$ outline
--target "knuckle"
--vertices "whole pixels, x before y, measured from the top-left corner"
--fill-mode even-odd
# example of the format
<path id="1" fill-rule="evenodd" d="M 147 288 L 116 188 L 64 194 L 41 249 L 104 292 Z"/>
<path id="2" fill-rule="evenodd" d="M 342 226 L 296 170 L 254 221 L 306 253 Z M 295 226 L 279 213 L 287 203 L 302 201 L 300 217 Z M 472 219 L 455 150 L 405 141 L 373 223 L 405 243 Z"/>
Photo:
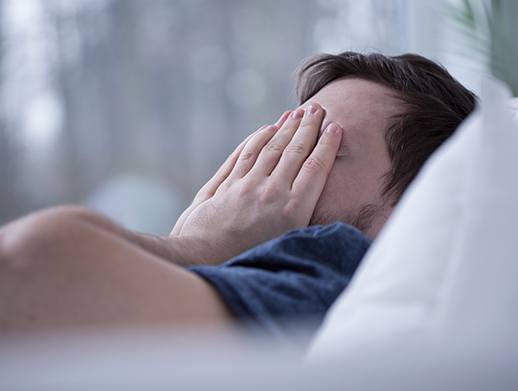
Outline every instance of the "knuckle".
<path id="1" fill-rule="evenodd" d="M 309 130 L 313 130 L 316 126 L 316 123 L 310 120 L 305 120 L 307 121 L 302 122 L 300 126 L 299 127 L 299 131 L 301 130 L 305 131 Z"/>
<path id="2" fill-rule="evenodd" d="M 265 147 L 265 151 L 272 153 L 281 153 L 284 148 L 284 146 L 283 145 L 278 143 L 272 142 L 273 143 L 268 143 Z"/>
<path id="3" fill-rule="evenodd" d="M 284 205 L 283 212 L 283 216 L 288 219 L 294 218 L 296 214 L 298 214 L 300 211 L 299 205 L 297 201 L 292 199 Z"/>
<path id="4" fill-rule="evenodd" d="M 308 152 L 306 147 L 302 144 L 290 144 L 286 147 L 285 152 L 288 153 L 289 153 L 297 155 L 304 155 Z"/>
<path id="5" fill-rule="evenodd" d="M 239 186 L 239 194 L 242 196 L 246 196 L 256 191 L 256 185 L 251 181 L 242 181 Z"/>
<path id="6" fill-rule="evenodd" d="M 265 186 L 261 189 L 259 198 L 261 204 L 269 204 L 279 199 L 279 190 L 277 186 L 275 185 L 270 184 L 270 185 Z"/>
<path id="7" fill-rule="evenodd" d="M 292 199 L 286 203 L 281 211 L 281 215 L 284 222 L 291 228 L 295 228 L 299 226 L 301 222 L 301 218 L 303 210 L 300 200 Z"/>
<path id="8" fill-rule="evenodd" d="M 210 188 L 211 187 L 207 184 L 205 184 L 199 189 L 194 198 L 190 206 L 200 200 L 206 198 L 211 193 Z M 211 197 L 212 195 L 212 194 L 210 195 Z"/>
<path id="9" fill-rule="evenodd" d="M 214 194 L 212 196 L 218 195 L 222 193 L 222 192 L 226 192 L 232 185 L 232 180 L 227 178 L 216 190 Z"/>
<path id="10" fill-rule="evenodd" d="M 190 207 L 197 204 L 197 203 L 201 202 L 206 199 L 212 197 L 214 194 L 214 192 L 201 188 L 196 194 L 193 200 L 189 206 Z"/>
<path id="11" fill-rule="evenodd" d="M 243 152 L 240 156 L 240 160 L 245 161 L 249 161 L 254 159 L 255 155 L 253 152 Z"/>
<path id="12" fill-rule="evenodd" d="M 315 171 L 324 171 L 328 170 L 326 165 L 322 159 L 316 156 L 311 156 L 304 162 L 303 167 L 306 171 L 314 172 Z"/>

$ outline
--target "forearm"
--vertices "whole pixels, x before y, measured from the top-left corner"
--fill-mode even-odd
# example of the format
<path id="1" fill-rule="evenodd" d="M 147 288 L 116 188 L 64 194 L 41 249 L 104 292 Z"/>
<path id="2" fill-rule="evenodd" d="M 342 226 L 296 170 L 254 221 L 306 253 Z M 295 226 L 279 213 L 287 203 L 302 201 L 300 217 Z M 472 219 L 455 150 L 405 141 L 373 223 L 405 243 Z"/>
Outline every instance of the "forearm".
<path id="1" fill-rule="evenodd" d="M 154 235 L 138 233 L 123 229 L 123 236 L 129 241 L 147 251 L 163 259 L 181 266 L 187 266 L 195 264 L 203 264 L 212 263 L 210 257 L 202 254 L 207 254 L 207 244 L 201 243 L 201 239 L 194 239 L 182 237 L 181 239 L 176 237 L 165 237 Z"/>
<path id="2" fill-rule="evenodd" d="M 139 247 L 145 251 L 172 263 L 184 266 L 200 262 L 194 255 L 195 251 L 199 244 L 187 239 L 183 240 L 172 237 L 140 233 L 129 230 L 117 224 L 105 216 L 96 213 L 82 208 L 78 208 L 77 217 L 83 221 L 97 228 L 108 232 L 114 235 Z"/>
<path id="3" fill-rule="evenodd" d="M 232 319 L 218 294 L 202 279 L 195 274 L 169 263 L 162 257 L 154 256 L 148 248 L 163 252 L 163 245 L 155 245 L 153 240 L 140 241 L 142 247 L 128 239 L 124 230 L 107 219 L 85 209 L 74 207 L 60 207 L 37 212 L 15 221 L 0 229 L 0 337 L 26 332 L 35 333 L 56 332 L 68 328 L 171 325 L 185 326 L 191 324 L 227 325 Z M 173 261 L 182 261 L 182 255 L 173 250 L 162 253 Z"/>

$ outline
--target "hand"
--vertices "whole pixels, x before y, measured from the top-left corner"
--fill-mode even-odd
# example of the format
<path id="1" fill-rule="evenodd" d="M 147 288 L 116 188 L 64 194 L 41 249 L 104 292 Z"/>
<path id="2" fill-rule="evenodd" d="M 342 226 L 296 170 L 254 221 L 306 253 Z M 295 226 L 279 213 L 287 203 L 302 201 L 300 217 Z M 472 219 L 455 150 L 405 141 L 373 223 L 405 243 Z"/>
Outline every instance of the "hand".
<path id="1" fill-rule="evenodd" d="M 181 215 L 170 235 L 183 240 L 197 245 L 191 260 L 214 263 L 226 260 L 258 244 L 273 238 L 289 230 L 307 226 L 324 186 L 340 145 L 342 130 L 337 124 L 330 123 L 317 142 L 319 132 L 325 112 L 317 103 L 304 110 L 300 109 L 283 115 L 276 125 L 264 126 L 248 137 L 229 157 L 209 182 L 199 191 L 190 207 Z"/>

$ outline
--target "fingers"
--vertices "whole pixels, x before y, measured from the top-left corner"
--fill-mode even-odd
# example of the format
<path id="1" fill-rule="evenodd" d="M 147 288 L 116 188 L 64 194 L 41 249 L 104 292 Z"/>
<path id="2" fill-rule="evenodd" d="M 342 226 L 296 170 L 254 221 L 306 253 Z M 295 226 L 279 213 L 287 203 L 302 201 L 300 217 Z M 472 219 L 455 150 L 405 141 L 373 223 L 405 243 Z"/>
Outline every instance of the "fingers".
<path id="1" fill-rule="evenodd" d="M 259 130 L 246 144 L 246 145 L 240 154 L 231 174 L 229 176 L 229 180 L 241 178 L 247 174 L 254 165 L 259 154 L 265 145 L 272 137 L 275 133 L 285 122 L 292 111 L 285 111 L 278 120 L 275 125 L 263 126 Z"/>
<path id="2" fill-rule="evenodd" d="M 283 127 L 282 126 L 289 117 L 289 116 L 291 113 L 291 111 L 285 111 L 281 116 L 277 122 L 276 121 L 275 125 L 277 128 Z"/>
<path id="3" fill-rule="evenodd" d="M 171 235 L 179 235 L 185 221 L 193 210 L 200 204 L 213 196 L 223 181 L 229 176 L 241 152 L 249 140 L 258 132 L 266 126 L 263 126 L 250 135 L 238 145 L 238 147 L 230 154 L 211 179 L 199 190 L 190 206 L 181 214 L 170 234 Z"/>
<path id="4" fill-rule="evenodd" d="M 304 194 L 305 201 L 310 208 L 314 208 L 321 194 L 341 143 L 343 129 L 335 123 L 330 123 L 323 133 L 313 151 L 303 164 L 293 183 L 292 188 L 293 193 Z"/>
<path id="5" fill-rule="evenodd" d="M 247 143 L 251 138 L 266 126 L 263 126 L 257 130 L 240 143 L 236 149 L 229 155 L 225 161 L 219 168 L 212 178 L 201 188 L 195 197 L 194 203 L 204 202 L 203 201 L 209 198 L 215 193 L 217 189 L 221 184 L 229 175 L 234 167 L 242 151 Z"/>
<path id="6" fill-rule="evenodd" d="M 285 111 L 278 120 L 275 125 L 264 125 L 246 138 L 226 160 L 210 180 L 200 189 L 195 198 L 194 203 L 200 203 L 213 196 L 221 184 L 227 179 L 231 177 L 242 177 L 248 172 L 255 162 L 260 151 L 273 135 L 278 128 L 282 126 L 290 115 L 292 111 Z"/>
<path id="7" fill-rule="evenodd" d="M 298 128 L 304 113 L 304 109 L 297 109 L 289 116 L 281 127 L 276 133 L 261 150 L 255 164 L 250 171 L 250 174 L 262 176 L 268 176 L 276 166 L 284 150 L 292 138 Z"/>
<path id="8" fill-rule="evenodd" d="M 258 132 L 248 141 L 240 154 L 232 171 L 228 178 L 230 180 L 243 177 L 248 173 L 256 161 L 257 157 L 264 146 L 272 137 L 277 130 L 277 129 L 274 125 L 270 125 L 264 127 Z"/>
<path id="9" fill-rule="evenodd" d="M 305 110 L 304 116 L 297 131 L 282 153 L 281 157 L 278 164 L 274 169 L 271 175 L 276 181 L 289 187 L 290 188 L 302 165 L 315 146 L 324 116 L 324 111 L 320 105 L 313 103 Z"/>

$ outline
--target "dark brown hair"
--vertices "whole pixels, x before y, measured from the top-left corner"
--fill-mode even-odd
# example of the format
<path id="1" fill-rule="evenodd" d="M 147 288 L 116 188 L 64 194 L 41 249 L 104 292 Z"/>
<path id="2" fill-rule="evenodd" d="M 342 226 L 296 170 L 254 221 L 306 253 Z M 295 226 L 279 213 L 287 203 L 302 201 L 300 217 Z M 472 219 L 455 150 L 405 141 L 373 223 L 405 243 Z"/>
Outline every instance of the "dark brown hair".
<path id="1" fill-rule="evenodd" d="M 362 54 L 354 52 L 345 52 L 337 55 L 325 54 L 312 57 L 303 64 L 299 72 L 297 86 L 297 94 L 301 103 L 305 102 L 326 85 L 335 80 L 345 78 L 357 78 L 375 82 L 391 89 L 402 102 L 402 112 L 393 118 L 390 125 L 386 130 L 385 137 L 391 162 L 391 169 L 385 176 L 385 185 L 382 193 L 391 203 L 395 204 L 428 158 L 453 132 L 475 107 L 476 98 L 474 94 L 463 86 L 450 75 L 445 68 L 426 58 L 415 54 L 405 54 L 397 56 L 387 56 L 380 54 Z"/>

